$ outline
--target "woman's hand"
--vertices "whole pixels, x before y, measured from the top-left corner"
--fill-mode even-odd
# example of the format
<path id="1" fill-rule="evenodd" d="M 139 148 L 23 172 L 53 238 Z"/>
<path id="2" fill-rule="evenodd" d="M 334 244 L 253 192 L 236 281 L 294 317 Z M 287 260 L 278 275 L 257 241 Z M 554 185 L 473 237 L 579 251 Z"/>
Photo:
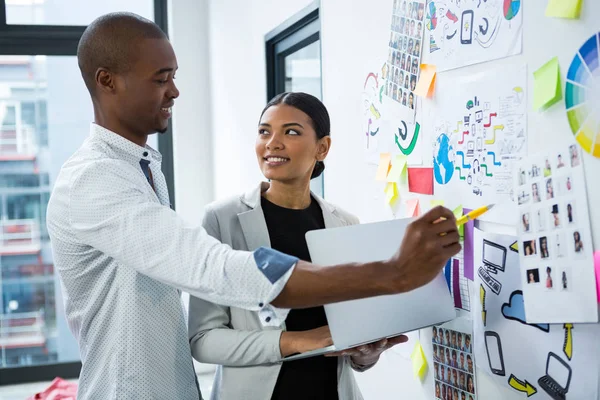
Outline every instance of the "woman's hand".
<path id="1" fill-rule="evenodd" d="M 404 335 L 399 335 L 399 336 L 383 339 L 372 343 L 359 346 L 338 352 L 327 354 L 328 357 L 337 356 L 350 356 L 353 362 L 359 365 L 366 366 L 374 364 L 377 362 L 381 353 L 397 344 L 408 342 L 408 337 Z"/>
<path id="2" fill-rule="evenodd" d="M 326 347 L 333 344 L 330 331 L 328 326 L 324 326 L 322 327 L 305 331 L 283 331 L 280 338 L 280 349 L 282 357 L 285 357 L 297 353 L 301 353 Z"/>

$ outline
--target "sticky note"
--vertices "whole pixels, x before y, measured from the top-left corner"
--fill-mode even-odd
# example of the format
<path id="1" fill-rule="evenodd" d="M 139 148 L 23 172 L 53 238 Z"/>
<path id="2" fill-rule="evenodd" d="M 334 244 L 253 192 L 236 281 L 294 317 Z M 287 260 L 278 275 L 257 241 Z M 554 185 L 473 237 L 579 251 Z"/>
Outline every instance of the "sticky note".
<path id="1" fill-rule="evenodd" d="M 408 168 L 408 174 L 409 192 L 416 193 L 431 195 L 433 194 L 433 168 Z"/>
<path id="2" fill-rule="evenodd" d="M 433 199 L 435 200 L 431 200 L 430 203 L 431 208 L 434 208 L 438 206 L 444 206 L 445 203 L 444 200 L 439 200 Z"/>
<path id="3" fill-rule="evenodd" d="M 558 58 L 556 56 L 533 73 L 534 77 L 534 102 L 533 106 L 535 110 L 545 110 L 557 102 L 562 98 L 562 93 Z"/>
<path id="4" fill-rule="evenodd" d="M 548 3 L 545 14 L 548 17 L 553 17 L 573 19 L 578 19 L 580 16 L 582 0 L 549 0 Z"/>
<path id="5" fill-rule="evenodd" d="M 376 176 L 376 180 L 381 181 L 385 181 L 387 180 L 387 176 L 390 168 L 391 158 L 391 154 L 389 153 L 381 153 L 377 171 Z"/>
<path id="6" fill-rule="evenodd" d="M 404 155 L 396 155 L 392 163 L 392 166 L 387 176 L 387 182 L 398 182 L 402 176 L 406 174 L 406 170 L 407 160 Z"/>
<path id="7" fill-rule="evenodd" d="M 594 253 L 594 261 L 596 278 L 596 282 L 597 292 L 598 301 L 600 304 L 600 250 L 599 250 Z"/>
<path id="8" fill-rule="evenodd" d="M 413 369 L 414 376 L 419 378 L 422 381 L 425 375 L 427 368 L 427 361 L 421 345 L 419 340 L 417 340 L 414 347 L 411 357 Z"/>
<path id="9" fill-rule="evenodd" d="M 396 201 L 398 198 L 398 193 L 397 184 L 394 182 L 389 182 L 386 184 L 385 191 L 386 202 L 390 205 L 393 206 Z"/>
<path id="10" fill-rule="evenodd" d="M 419 199 L 417 198 L 415 199 L 411 199 L 407 200 L 406 205 L 406 216 L 409 217 L 418 217 L 420 214 L 420 210 Z"/>
<path id="11" fill-rule="evenodd" d="M 457 219 L 464 215 L 462 205 L 460 205 L 452 211 L 454 212 L 453 213 L 456 219 Z M 460 237 L 464 237 L 464 224 L 458 227 Z"/>
<path id="12" fill-rule="evenodd" d="M 429 64 L 420 64 L 420 75 L 419 80 L 414 91 L 415 94 L 422 97 L 432 97 L 433 95 L 435 83 L 436 73 L 436 66 Z"/>

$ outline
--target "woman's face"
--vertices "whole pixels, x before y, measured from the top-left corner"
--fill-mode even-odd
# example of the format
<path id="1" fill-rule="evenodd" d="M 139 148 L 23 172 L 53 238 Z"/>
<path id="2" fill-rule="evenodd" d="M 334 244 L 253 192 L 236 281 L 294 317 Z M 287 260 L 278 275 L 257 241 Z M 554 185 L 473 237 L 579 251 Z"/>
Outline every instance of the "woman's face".
<path id="1" fill-rule="evenodd" d="M 574 238 L 576 242 L 579 242 L 580 240 L 580 234 L 578 232 L 574 232 Z"/>
<path id="2" fill-rule="evenodd" d="M 322 161 L 328 153 L 331 141 L 328 136 L 318 140 L 310 118 L 303 112 L 292 106 L 283 104 L 270 107 L 264 113 L 259 124 L 255 148 L 259 166 L 264 176 L 268 179 L 276 181 L 287 182 L 302 179 L 309 181 L 316 161 Z"/>
<path id="3" fill-rule="evenodd" d="M 533 282 L 534 280 L 534 276 L 532 272 L 531 274 L 530 272 L 529 277 L 530 282 Z"/>
<path id="4" fill-rule="evenodd" d="M 537 184 L 533 184 L 532 186 L 532 190 L 533 196 L 537 196 L 539 195 L 538 190 L 538 188 Z"/>

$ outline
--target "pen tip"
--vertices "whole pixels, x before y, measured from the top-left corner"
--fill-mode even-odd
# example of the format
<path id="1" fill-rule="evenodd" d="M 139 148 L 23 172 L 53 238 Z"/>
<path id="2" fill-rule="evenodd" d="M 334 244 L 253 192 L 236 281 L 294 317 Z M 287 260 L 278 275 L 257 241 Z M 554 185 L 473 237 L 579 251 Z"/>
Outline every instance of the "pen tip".
<path id="1" fill-rule="evenodd" d="M 489 210 L 493 208 L 495 204 L 491 204 L 487 206 L 488 211 Z"/>

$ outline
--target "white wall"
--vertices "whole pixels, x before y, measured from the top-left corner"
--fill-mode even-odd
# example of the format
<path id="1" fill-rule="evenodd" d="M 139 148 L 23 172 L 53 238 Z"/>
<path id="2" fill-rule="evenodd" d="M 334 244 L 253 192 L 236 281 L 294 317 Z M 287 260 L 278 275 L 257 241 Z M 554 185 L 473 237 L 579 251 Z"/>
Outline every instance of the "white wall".
<path id="1" fill-rule="evenodd" d="M 215 198 L 221 198 L 240 193 L 256 185 L 263 177 L 259 170 L 254 151 L 258 120 L 262 110 L 267 101 L 266 85 L 265 34 L 311 3 L 311 0 L 287 0 L 283 1 L 271 0 L 211 0 L 209 8 L 210 34 L 210 57 L 214 162 Z"/>

